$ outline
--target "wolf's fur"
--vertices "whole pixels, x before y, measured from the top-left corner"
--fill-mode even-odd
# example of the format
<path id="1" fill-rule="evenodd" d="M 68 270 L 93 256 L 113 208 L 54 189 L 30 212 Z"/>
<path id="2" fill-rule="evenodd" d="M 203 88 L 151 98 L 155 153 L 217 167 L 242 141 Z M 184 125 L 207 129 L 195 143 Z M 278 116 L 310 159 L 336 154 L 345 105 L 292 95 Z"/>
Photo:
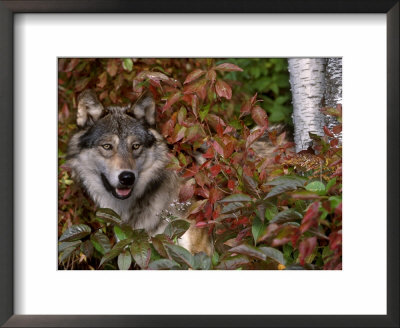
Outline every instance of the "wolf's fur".
<path id="1" fill-rule="evenodd" d="M 104 208 L 111 208 L 120 215 L 123 221 L 136 229 L 145 229 L 149 234 L 154 235 L 163 232 L 167 223 L 163 218 L 162 213 L 169 212 L 176 216 L 182 216 L 182 212 L 177 211 L 174 203 L 178 198 L 180 186 L 180 180 L 174 171 L 165 169 L 168 162 L 168 150 L 163 138 L 155 129 L 155 104 L 152 98 L 148 97 L 142 98 L 135 104 L 131 106 L 112 106 L 104 108 L 93 91 L 87 89 L 78 97 L 78 107 L 77 124 L 81 128 L 69 141 L 67 165 L 72 169 L 72 177 L 79 182 L 98 206 Z M 206 231 L 191 227 L 183 239 L 185 245 L 191 252 L 204 251 L 210 255 L 211 247 Z M 122 171 L 130 176 L 134 174 L 134 183 L 128 186 L 122 184 L 121 175 Z M 132 149 L 140 144 L 138 149 Z"/>

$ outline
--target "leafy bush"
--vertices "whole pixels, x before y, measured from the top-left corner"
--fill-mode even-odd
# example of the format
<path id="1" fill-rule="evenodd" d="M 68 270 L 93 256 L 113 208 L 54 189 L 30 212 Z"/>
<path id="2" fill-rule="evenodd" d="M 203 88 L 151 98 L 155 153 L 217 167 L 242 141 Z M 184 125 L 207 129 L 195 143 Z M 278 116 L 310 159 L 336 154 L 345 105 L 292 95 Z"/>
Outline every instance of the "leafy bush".
<path id="1" fill-rule="evenodd" d="M 291 117 L 292 111 L 288 67 L 287 60 L 280 58 L 239 58 L 237 59 L 233 58 L 228 61 L 235 64 L 243 69 L 243 72 L 237 72 L 235 71 L 227 73 L 224 78 L 232 81 L 233 88 L 234 92 L 240 100 L 246 99 L 251 95 L 257 94 L 259 98 L 263 100 L 259 105 L 268 113 L 268 118 L 271 123 L 285 123 L 290 126 L 292 124 Z M 247 120 L 248 125 L 252 124 L 251 120 Z"/>
<path id="2" fill-rule="evenodd" d="M 66 269 L 228 269 L 341 269 L 341 146 L 337 137 L 341 129 L 340 125 L 331 130 L 325 128 L 325 137 L 314 136 L 314 152 L 293 153 L 292 144 L 285 137 L 285 133 L 267 132 L 268 116 L 255 92 L 262 93 L 250 81 L 241 91 L 245 96 L 236 97 L 230 84 L 250 74 L 228 60 L 198 59 L 59 59 L 59 267 Z M 203 253 L 193 255 L 177 244 L 177 240 L 189 227 L 188 222 L 171 217 L 164 233 L 150 238 L 144 230 L 133 230 L 122 223 L 118 215 L 109 209 L 95 209 L 92 203 L 71 180 L 69 170 L 64 166 L 67 141 L 76 127 L 74 122 L 77 94 L 87 88 L 95 89 L 104 104 L 133 102 L 144 90 L 149 90 L 160 105 L 157 109 L 158 127 L 171 149 L 169 169 L 176 170 L 185 180 L 180 191 L 180 202 L 192 201 L 187 213 L 197 227 L 207 229 L 214 238 L 214 252 L 211 258 Z M 205 149 L 204 162 L 201 166 L 194 159 L 196 152 Z M 267 143 L 260 141 L 266 133 L 269 138 L 270 151 L 263 149 Z M 341 109 L 324 109 L 331 115 L 341 116 Z"/>

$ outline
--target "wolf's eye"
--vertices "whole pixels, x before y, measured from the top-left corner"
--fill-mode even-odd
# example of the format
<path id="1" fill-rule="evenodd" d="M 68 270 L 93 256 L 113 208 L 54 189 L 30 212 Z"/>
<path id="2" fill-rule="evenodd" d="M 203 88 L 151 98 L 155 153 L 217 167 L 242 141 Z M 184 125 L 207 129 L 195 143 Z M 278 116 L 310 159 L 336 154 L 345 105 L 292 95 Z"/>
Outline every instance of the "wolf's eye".
<path id="1" fill-rule="evenodd" d="M 103 144 L 102 147 L 106 150 L 111 150 L 112 149 L 112 145 L 110 144 Z"/>
<path id="2" fill-rule="evenodd" d="M 136 143 L 132 145 L 132 149 L 136 150 L 140 148 L 141 145 L 137 143 Z"/>

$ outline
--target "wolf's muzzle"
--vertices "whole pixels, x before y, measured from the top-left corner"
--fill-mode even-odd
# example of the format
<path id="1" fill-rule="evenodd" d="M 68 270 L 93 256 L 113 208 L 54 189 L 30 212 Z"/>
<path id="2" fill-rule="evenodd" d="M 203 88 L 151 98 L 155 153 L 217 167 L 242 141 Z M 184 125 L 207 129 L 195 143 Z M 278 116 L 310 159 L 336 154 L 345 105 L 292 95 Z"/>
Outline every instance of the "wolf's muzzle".
<path id="1" fill-rule="evenodd" d="M 132 186 L 135 180 L 135 175 L 131 172 L 127 171 L 123 171 L 119 176 L 118 178 L 120 183 L 125 186 L 129 187 Z"/>
<path id="2" fill-rule="evenodd" d="M 132 187 L 135 180 L 135 177 L 133 173 L 124 171 L 118 176 L 119 180 L 120 186 L 116 187 L 113 187 L 108 180 L 104 174 L 101 174 L 101 176 L 103 184 L 107 191 L 111 192 L 113 196 L 119 199 L 123 200 L 129 198 L 131 194 L 133 189 Z"/>

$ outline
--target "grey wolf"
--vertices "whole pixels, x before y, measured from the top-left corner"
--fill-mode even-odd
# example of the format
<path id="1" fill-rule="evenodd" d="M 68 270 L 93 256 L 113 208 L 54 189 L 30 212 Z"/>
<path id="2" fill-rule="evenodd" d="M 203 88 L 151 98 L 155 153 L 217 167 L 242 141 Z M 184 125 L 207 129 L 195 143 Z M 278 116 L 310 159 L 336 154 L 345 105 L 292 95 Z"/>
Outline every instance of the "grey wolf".
<path id="1" fill-rule="evenodd" d="M 104 107 L 93 90 L 86 90 L 79 95 L 78 100 L 77 124 L 80 130 L 72 136 L 69 143 L 67 157 L 67 164 L 71 169 L 73 179 L 79 183 L 98 206 L 102 208 L 110 208 L 120 215 L 123 222 L 135 229 L 144 229 L 151 235 L 162 233 L 168 223 L 163 217 L 162 213 L 169 212 L 176 216 L 184 218 L 184 213 L 177 211 L 175 206 L 178 196 L 181 183 L 180 179 L 174 171 L 165 169 L 169 161 L 168 154 L 168 148 L 162 136 L 155 128 L 155 120 L 156 108 L 153 98 L 148 96 L 143 96 L 133 105 Z M 204 251 L 210 255 L 211 245 L 206 231 L 200 230 L 192 226 L 183 237 L 180 243 L 192 252 Z"/>

